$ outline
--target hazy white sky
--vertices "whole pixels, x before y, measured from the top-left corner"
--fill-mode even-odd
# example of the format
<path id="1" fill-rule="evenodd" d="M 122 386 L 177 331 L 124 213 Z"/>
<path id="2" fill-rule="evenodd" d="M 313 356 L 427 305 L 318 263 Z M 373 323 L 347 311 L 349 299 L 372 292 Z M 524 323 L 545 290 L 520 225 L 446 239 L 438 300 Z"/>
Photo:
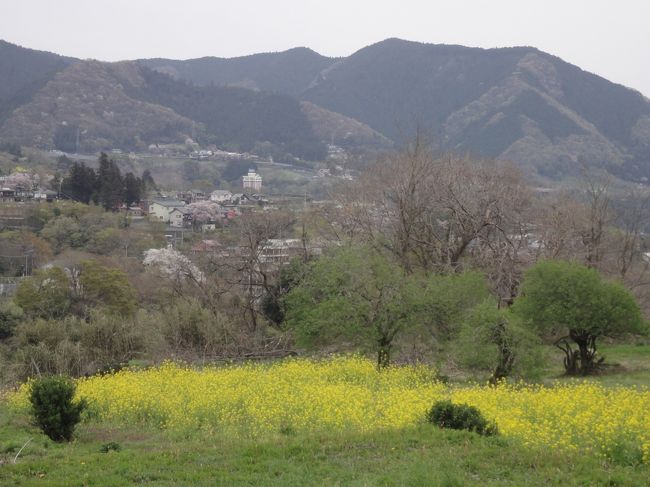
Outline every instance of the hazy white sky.
<path id="1" fill-rule="evenodd" d="M 371 0 L 212 0 L 0 0 L 0 38 L 23 46 L 83 58 L 94 58 L 107 61 L 148 57 L 164 57 L 182 59 L 211 55 L 227 57 L 306 46 L 326 55 L 335 56 L 347 55 L 369 44 L 391 37 L 425 42 L 487 47 L 530 45 L 556 55 L 587 70 L 650 95 L 650 0 L 405 0 L 393 1 Z"/>

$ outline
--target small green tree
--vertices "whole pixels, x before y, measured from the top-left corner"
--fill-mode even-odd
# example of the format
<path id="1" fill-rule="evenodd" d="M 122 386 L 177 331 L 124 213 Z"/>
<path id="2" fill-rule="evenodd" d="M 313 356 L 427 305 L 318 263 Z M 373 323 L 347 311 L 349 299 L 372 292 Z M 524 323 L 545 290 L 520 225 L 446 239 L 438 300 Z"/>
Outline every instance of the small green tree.
<path id="1" fill-rule="evenodd" d="M 423 288 L 417 299 L 422 322 L 427 328 L 429 333 L 442 343 L 455 339 L 458 335 L 467 311 L 473 308 L 490 297 L 489 287 L 485 276 L 480 273 L 472 271 L 442 275 L 433 274 L 423 278 Z"/>
<path id="2" fill-rule="evenodd" d="M 53 267 L 48 269 L 36 271 L 33 276 L 22 281 L 17 288 L 14 301 L 29 317 L 58 318 L 66 316 L 71 304 L 71 291 L 69 278 L 61 268 Z"/>
<path id="3" fill-rule="evenodd" d="M 605 281 L 596 270 L 574 263 L 559 261 L 543 261 L 530 268 L 525 275 L 520 296 L 515 302 L 514 310 L 543 337 L 553 337 L 556 346 L 565 353 L 564 364 L 567 375 L 588 375 L 597 371 L 604 358 L 597 356 L 596 339 L 606 336 L 614 336 L 629 332 L 641 332 L 645 328 L 639 307 L 631 293 L 618 282 Z M 574 350 L 572 343 L 579 349 Z"/>
<path id="4" fill-rule="evenodd" d="M 24 315 L 23 309 L 10 301 L 8 302 L 0 303 L 0 340 L 5 340 L 13 335 L 16 326 L 22 319 Z"/>
<path id="5" fill-rule="evenodd" d="M 122 316 L 133 316 L 137 308 L 136 291 L 130 283 L 125 273 L 118 269 L 110 268 L 104 266 L 95 261 L 84 261 L 81 265 L 80 281 L 81 289 L 81 297 L 84 304 L 95 307 L 103 307 Z"/>
<path id="6" fill-rule="evenodd" d="M 456 345 L 457 355 L 463 365 L 473 369 L 484 370 L 491 370 L 490 382 L 494 383 L 518 371 L 521 375 L 530 376 L 537 372 L 543 363 L 543 357 L 538 337 L 523 326 L 519 317 L 513 314 L 510 310 L 498 309 L 495 302 L 491 300 L 486 300 L 468 313 L 462 326 Z"/>
<path id="7" fill-rule="evenodd" d="M 83 399 L 77 402 L 73 402 L 76 386 L 71 379 L 61 376 L 53 376 L 36 380 L 32 385 L 29 398 L 31 403 L 33 416 L 37 424 L 46 435 L 55 442 L 71 441 L 75 426 L 81 421 L 81 413 L 86 407 L 86 403 Z"/>
<path id="8" fill-rule="evenodd" d="M 311 345 L 332 343 L 336 341 L 345 341 L 374 348 L 377 354 L 378 368 L 388 367 L 395 336 L 416 323 L 413 301 L 415 294 L 412 282 L 401 268 L 382 255 L 367 248 L 345 248 L 325 256 L 310 264 L 301 283 L 292 290 L 285 299 L 286 321 L 288 327 L 294 330 L 300 342 Z"/>
<path id="9" fill-rule="evenodd" d="M 43 228 L 41 235 L 51 246 L 55 253 L 59 253 L 68 247 L 73 248 L 79 248 L 85 246 L 89 239 L 89 229 L 80 223 L 78 218 L 69 216 L 61 216 L 50 220 Z"/>

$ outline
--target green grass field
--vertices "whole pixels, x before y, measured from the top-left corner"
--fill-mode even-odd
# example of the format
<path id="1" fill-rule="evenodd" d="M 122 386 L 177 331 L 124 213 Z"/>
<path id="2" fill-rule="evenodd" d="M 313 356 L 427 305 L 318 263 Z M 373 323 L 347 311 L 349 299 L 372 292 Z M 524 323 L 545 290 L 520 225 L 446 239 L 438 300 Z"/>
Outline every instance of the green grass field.
<path id="1" fill-rule="evenodd" d="M 0 403 L 0 485 L 97 485 L 118 486 L 138 484 L 153 485 L 303 485 L 470 486 L 510 485 L 515 486 L 639 486 L 650 485 L 650 464 L 640 465 L 622 453 L 609 460 L 587 455 L 569 455 L 549 450 L 524 449 L 516 441 L 502 437 L 481 437 L 472 433 L 442 430 L 426 424 L 401 430 L 378 431 L 371 434 L 345 433 L 296 434 L 289 429 L 256 440 L 245 438 L 235 439 L 219 432 L 212 434 L 196 431 L 164 431 L 142 427 L 131 429 L 104 423 L 84 423 L 78 427 L 75 441 L 68 444 L 55 444 L 30 425 L 29 417 L 10 411 Z M 602 349 L 609 362 L 620 364 L 612 372 L 594 379 L 607 385 L 619 384 L 643 386 L 650 384 L 650 346 L 612 345 Z M 14 458 L 20 449 L 31 437 L 31 441 L 23 450 L 14 464 Z M 558 368 L 549 372 L 549 379 L 561 372 Z M 107 448 L 109 444 L 120 445 L 117 451 Z"/>
<path id="2" fill-rule="evenodd" d="M 650 474 L 649 467 L 607 463 L 591 457 L 567 457 L 553 452 L 525 451 L 506 439 L 497 437 L 484 438 L 471 433 L 441 430 L 429 425 L 399 431 L 381 432 L 366 436 L 357 434 L 305 436 L 281 435 L 260 441 L 240 440 L 197 434 L 181 435 L 149 430 L 130 431 L 112 428 L 108 425 L 82 425 L 74 442 L 62 445 L 53 443 L 28 425 L 24 418 L 2 415 L 0 485 L 93 485 L 120 486 L 133 484 L 164 485 L 349 485 L 423 486 L 552 485 L 577 486 L 581 485 L 634 486 L 647 485 Z M 120 444 L 120 450 L 102 453 L 102 447 L 110 442 Z M 15 465 L 13 461 L 18 449 L 30 438 L 35 438 L 23 451 Z"/>
<path id="3" fill-rule="evenodd" d="M 604 345 L 599 348 L 599 353 L 605 357 L 606 368 L 603 374 L 589 379 L 606 385 L 643 386 L 650 388 L 650 345 L 621 344 L 615 345 Z M 562 377 L 561 352 L 553 356 L 553 367 L 549 370 L 547 379 L 573 380 Z"/>

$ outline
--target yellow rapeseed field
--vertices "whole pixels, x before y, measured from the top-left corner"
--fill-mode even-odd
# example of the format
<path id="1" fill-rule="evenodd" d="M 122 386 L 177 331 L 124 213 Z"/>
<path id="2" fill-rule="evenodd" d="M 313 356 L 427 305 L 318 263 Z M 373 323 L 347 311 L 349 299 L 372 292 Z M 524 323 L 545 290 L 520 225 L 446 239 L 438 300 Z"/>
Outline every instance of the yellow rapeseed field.
<path id="1" fill-rule="evenodd" d="M 261 435 L 290 429 L 296 432 L 350 430 L 367 432 L 383 428 L 400 428 L 424 421 L 425 413 L 436 400 L 445 399 L 477 406 L 487 418 L 496 422 L 502 435 L 519 439 L 524 445 L 609 456 L 619 447 L 636 448 L 643 453 L 645 462 L 650 462 L 650 394 L 649 390 L 620 387 L 606 387 L 589 382 L 558 384 L 552 387 L 502 384 L 497 387 L 481 386 L 449 386 L 435 381 L 435 370 L 425 366 L 401 366 L 378 372 L 372 361 L 357 357 L 340 357 L 322 361 L 294 359 L 268 364 L 250 364 L 198 369 L 170 362 L 148 370 L 125 370 L 109 375 L 78 379 L 77 394 L 90 402 L 89 417 L 129 425 L 148 424 L 171 429 L 199 429 L 236 435 Z M 28 383 L 9 399 L 15 407 L 27 408 Z"/>

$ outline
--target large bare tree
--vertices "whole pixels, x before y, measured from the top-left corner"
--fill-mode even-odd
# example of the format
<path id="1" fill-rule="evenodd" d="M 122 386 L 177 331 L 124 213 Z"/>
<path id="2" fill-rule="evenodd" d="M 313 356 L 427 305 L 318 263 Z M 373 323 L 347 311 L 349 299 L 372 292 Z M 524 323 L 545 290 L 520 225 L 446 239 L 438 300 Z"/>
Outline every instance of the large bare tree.
<path id="1" fill-rule="evenodd" d="M 527 214 L 530 198 L 529 191 L 518 170 L 510 164 L 449 154 L 435 156 L 419 137 L 405 150 L 387 156 L 361 174 L 358 180 L 348 185 L 338 195 L 342 227 L 355 230 L 346 234 L 392 253 L 406 271 L 423 270 L 427 272 L 454 272 L 463 268 L 463 260 L 471 258 L 477 263 L 490 267 L 489 272 L 495 286 L 503 292 L 505 300 L 511 300 L 518 281 L 521 248 L 527 244 Z"/>

